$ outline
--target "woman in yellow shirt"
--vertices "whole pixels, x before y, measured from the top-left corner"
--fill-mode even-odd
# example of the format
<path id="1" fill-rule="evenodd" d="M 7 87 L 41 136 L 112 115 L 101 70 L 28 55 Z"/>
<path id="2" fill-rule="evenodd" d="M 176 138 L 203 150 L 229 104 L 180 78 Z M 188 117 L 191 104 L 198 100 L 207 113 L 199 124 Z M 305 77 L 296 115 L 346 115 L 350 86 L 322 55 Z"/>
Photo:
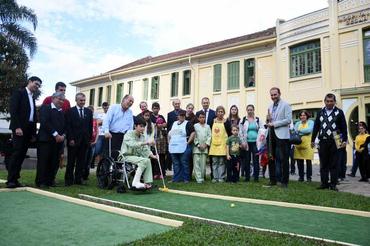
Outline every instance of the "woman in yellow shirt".
<path id="1" fill-rule="evenodd" d="M 218 106 L 216 109 L 216 117 L 212 126 L 212 130 L 211 143 L 209 152 L 209 156 L 212 156 L 212 160 L 213 178 L 212 182 L 224 182 L 226 174 L 225 170 L 226 154 L 226 142 L 228 138 L 231 134 L 231 125 L 230 121 L 224 118 L 225 112 L 225 108 L 222 106 Z"/>
<path id="2" fill-rule="evenodd" d="M 365 157 L 365 153 L 364 151 L 365 147 L 363 145 L 365 144 L 366 138 L 370 136 L 367 132 L 367 127 L 365 122 L 360 122 L 359 127 L 358 126 L 359 133 L 356 137 L 355 140 L 356 158 L 359 164 L 359 168 L 361 176 L 360 182 L 368 182 L 368 178 L 369 170 L 368 172 L 369 167 L 369 163 L 365 163 L 367 162 L 364 157 Z"/>

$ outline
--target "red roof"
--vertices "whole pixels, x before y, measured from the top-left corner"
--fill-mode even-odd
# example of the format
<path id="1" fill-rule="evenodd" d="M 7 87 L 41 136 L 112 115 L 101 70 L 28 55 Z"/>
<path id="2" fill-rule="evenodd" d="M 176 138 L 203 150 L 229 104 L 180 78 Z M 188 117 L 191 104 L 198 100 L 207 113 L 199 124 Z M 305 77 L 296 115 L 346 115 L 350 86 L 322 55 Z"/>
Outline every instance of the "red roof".
<path id="1" fill-rule="evenodd" d="M 258 32 L 242 36 L 211 43 L 190 48 L 158 56 L 154 57 L 148 56 L 109 71 L 106 73 L 109 73 L 141 65 L 143 65 L 155 62 L 163 61 L 176 58 L 207 52 L 223 48 L 226 48 L 238 44 L 255 42 L 256 41 L 274 37 L 276 37 L 276 29 L 277 28 L 274 27 Z"/>

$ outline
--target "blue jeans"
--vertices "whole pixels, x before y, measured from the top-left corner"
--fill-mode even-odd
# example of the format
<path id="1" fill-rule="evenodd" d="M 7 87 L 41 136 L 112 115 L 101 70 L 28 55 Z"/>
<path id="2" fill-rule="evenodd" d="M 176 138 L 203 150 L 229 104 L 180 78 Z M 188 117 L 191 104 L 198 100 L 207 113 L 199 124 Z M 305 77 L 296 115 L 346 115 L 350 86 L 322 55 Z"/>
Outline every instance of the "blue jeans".
<path id="1" fill-rule="evenodd" d="M 98 139 L 95 145 L 95 151 L 94 156 L 100 155 L 102 154 L 105 141 L 105 139 L 104 135 L 100 135 L 99 134 Z"/>
<path id="2" fill-rule="evenodd" d="M 254 180 L 256 180 L 257 182 L 259 175 L 259 157 L 260 156 L 256 155 L 257 151 L 256 142 L 248 142 L 249 149 L 246 153 L 245 162 L 245 169 L 246 167 L 245 174 L 245 180 L 248 181 L 250 180 L 250 169 L 251 165 L 250 164 L 252 158 L 253 168 L 253 174 Z"/>
<path id="3" fill-rule="evenodd" d="M 183 181 L 185 182 L 189 182 L 190 178 L 189 171 L 189 161 L 191 154 L 191 150 L 192 150 L 190 145 L 188 145 L 184 153 L 171 153 L 171 155 L 173 166 L 173 173 L 174 171 L 173 177 L 173 181 L 175 182 L 179 182 Z"/>

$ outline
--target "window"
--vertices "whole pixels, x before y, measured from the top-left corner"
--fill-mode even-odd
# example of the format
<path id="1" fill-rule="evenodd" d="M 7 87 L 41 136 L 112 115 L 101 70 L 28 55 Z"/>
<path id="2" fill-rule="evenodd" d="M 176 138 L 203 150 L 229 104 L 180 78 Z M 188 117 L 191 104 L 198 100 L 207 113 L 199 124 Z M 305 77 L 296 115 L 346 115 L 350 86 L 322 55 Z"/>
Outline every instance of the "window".
<path id="1" fill-rule="evenodd" d="M 159 76 L 154 76 L 156 77 L 152 77 L 151 86 L 151 99 L 158 99 L 159 97 Z"/>
<path id="2" fill-rule="evenodd" d="M 171 74 L 171 97 L 177 97 L 178 95 L 178 83 L 179 73 L 177 72 L 175 72 Z"/>
<path id="3" fill-rule="evenodd" d="M 185 70 L 183 73 L 183 96 L 188 95 L 190 95 L 191 87 L 191 71 L 189 70 Z"/>
<path id="4" fill-rule="evenodd" d="M 110 84 L 109 86 L 107 86 L 106 96 L 106 100 L 110 105 L 111 103 L 111 91 L 112 87 Z"/>
<path id="5" fill-rule="evenodd" d="M 321 41 L 317 40 L 298 45 L 290 47 L 290 77 L 292 78 L 311 74 L 320 73 L 321 71 L 321 59 L 320 46 L 320 42 Z"/>
<path id="6" fill-rule="evenodd" d="M 365 30 L 363 33 L 363 41 L 364 59 L 364 78 L 365 82 L 370 82 L 370 30 Z"/>
<path id="7" fill-rule="evenodd" d="M 148 100 L 148 86 L 149 86 L 148 84 L 149 82 L 147 78 L 143 79 L 143 100 L 146 101 Z"/>
<path id="8" fill-rule="evenodd" d="M 249 87 L 255 87 L 255 59 L 253 58 L 249 59 L 244 60 L 244 87 L 248 88 Z"/>
<path id="9" fill-rule="evenodd" d="M 103 98 L 103 87 L 99 87 L 98 90 L 98 106 L 99 108 L 102 104 Z"/>
<path id="10" fill-rule="evenodd" d="M 89 104 L 89 105 L 93 105 L 94 107 L 95 99 L 95 89 L 90 89 Z"/>
<path id="11" fill-rule="evenodd" d="M 128 84 L 128 94 L 131 95 L 132 95 L 133 83 L 133 81 L 129 81 Z"/>
<path id="12" fill-rule="evenodd" d="M 221 70 L 222 68 L 221 64 L 216 64 L 215 66 L 214 64 L 213 77 L 213 90 L 214 92 L 218 92 L 221 91 Z"/>
<path id="13" fill-rule="evenodd" d="M 116 101 L 117 105 L 119 102 L 120 104 L 123 97 L 124 88 L 124 84 L 122 83 L 118 84 L 117 83 L 116 97 Z"/>
<path id="14" fill-rule="evenodd" d="M 238 89 L 240 88 L 239 77 L 240 77 L 239 73 L 240 67 L 239 69 L 240 63 L 239 61 L 235 61 L 233 62 L 228 63 L 228 74 L 227 89 L 230 90 L 234 89 Z"/>

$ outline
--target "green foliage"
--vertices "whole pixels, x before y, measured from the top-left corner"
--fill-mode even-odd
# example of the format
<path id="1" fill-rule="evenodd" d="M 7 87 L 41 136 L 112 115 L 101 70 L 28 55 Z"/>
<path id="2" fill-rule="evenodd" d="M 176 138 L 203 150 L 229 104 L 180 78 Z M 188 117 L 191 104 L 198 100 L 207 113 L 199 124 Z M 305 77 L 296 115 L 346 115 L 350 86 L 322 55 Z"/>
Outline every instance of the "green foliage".
<path id="1" fill-rule="evenodd" d="M 18 5 L 15 0 L 1 0 L 0 3 L 0 112 L 8 112 L 10 97 L 13 90 L 17 88 L 25 86 L 27 79 L 27 72 L 29 60 L 27 53 L 28 50 L 30 58 L 36 52 L 37 48 L 36 38 L 31 32 L 19 24 L 21 22 L 30 22 L 35 30 L 37 25 L 37 18 L 33 10 L 23 6 Z"/>

